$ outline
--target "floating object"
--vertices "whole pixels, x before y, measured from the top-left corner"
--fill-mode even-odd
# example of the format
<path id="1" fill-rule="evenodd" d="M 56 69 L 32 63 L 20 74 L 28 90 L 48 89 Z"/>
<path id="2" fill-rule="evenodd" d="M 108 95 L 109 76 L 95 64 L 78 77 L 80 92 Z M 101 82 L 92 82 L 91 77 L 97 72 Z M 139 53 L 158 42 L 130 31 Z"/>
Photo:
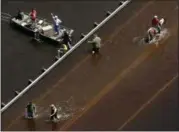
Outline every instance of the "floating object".
<path id="1" fill-rule="evenodd" d="M 85 36 L 82 32 L 80 38 L 84 38 Z"/>
<path id="2" fill-rule="evenodd" d="M 45 72 L 47 69 L 43 67 L 42 68 L 42 72 Z"/>
<path id="3" fill-rule="evenodd" d="M 19 93 L 18 91 L 14 91 L 17 96 Z"/>
<path id="4" fill-rule="evenodd" d="M 106 12 L 106 16 L 108 16 L 112 13 L 109 11 L 108 11 Z"/>
<path id="5" fill-rule="evenodd" d="M 34 81 L 31 79 L 30 79 L 28 80 L 28 84 L 30 84 Z"/>
<path id="6" fill-rule="evenodd" d="M 98 24 L 97 22 L 94 22 L 94 25 L 95 27 L 99 25 Z"/>
<path id="7" fill-rule="evenodd" d="M 6 104 L 3 102 L 1 102 L 1 108 L 5 106 Z"/>
<path id="8" fill-rule="evenodd" d="M 119 3 L 120 7 L 124 2 L 125 1 L 120 1 Z"/>

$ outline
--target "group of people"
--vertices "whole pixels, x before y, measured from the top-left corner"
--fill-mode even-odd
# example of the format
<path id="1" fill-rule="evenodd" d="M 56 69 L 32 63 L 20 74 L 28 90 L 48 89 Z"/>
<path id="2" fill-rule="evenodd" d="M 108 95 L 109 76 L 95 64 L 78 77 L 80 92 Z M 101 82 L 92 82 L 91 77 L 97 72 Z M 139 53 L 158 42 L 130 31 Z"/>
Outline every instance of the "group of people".
<path id="1" fill-rule="evenodd" d="M 151 41 L 156 34 L 160 33 L 161 29 L 160 21 L 157 15 L 155 15 L 152 20 L 152 26 L 148 31 L 149 37 L 149 41 Z M 62 36 L 63 42 L 62 49 L 61 47 L 58 51 L 58 53 L 64 52 L 63 53 L 67 51 L 70 47 L 71 49 L 71 39 L 67 32 L 65 31 L 64 30 L 64 35 Z M 95 34 L 92 41 L 89 41 L 87 42 L 92 44 L 92 54 L 99 53 L 99 52 L 101 45 L 101 38 L 96 34 Z M 57 35 L 59 34 L 60 26 L 60 24 L 63 22 L 57 17 L 59 16 L 52 14 L 54 13 L 51 13 L 52 19 L 53 17 L 54 26 L 54 30 Z M 32 22 L 35 22 L 37 17 L 37 11 L 34 9 L 32 9 L 32 10 L 29 15 L 30 15 Z M 23 14 L 19 9 L 18 14 L 16 18 L 18 19 L 22 19 L 23 18 Z"/>
<path id="2" fill-rule="evenodd" d="M 36 109 L 37 109 L 34 103 L 30 102 L 29 102 L 26 107 L 25 112 L 25 117 L 29 119 L 33 119 L 37 117 L 37 114 Z M 52 121 L 58 120 L 58 111 L 57 107 L 53 104 L 51 104 L 50 107 L 50 118 L 48 118 Z"/>
<path id="3" fill-rule="evenodd" d="M 156 34 L 160 34 L 161 30 L 161 26 L 162 26 L 159 19 L 157 15 L 155 15 L 152 19 L 152 26 L 149 30 L 151 31 L 148 31 L 149 37 L 149 41 L 151 41 Z M 88 43 L 92 44 L 92 54 L 96 54 L 96 53 L 98 54 L 101 47 L 101 38 L 96 34 L 94 34 L 92 41 L 88 41 Z"/>
<path id="4" fill-rule="evenodd" d="M 94 33 L 93 38 L 90 42 L 89 40 L 88 43 L 92 44 L 92 54 L 98 54 L 101 47 L 101 39 L 96 33 L 95 35 Z M 30 101 L 26 108 L 26 116 L 29 118 L 35 118 L 36 112 L 36 106 L 31 102 Z M 160 20 L 159 22 L 158 16 L 155 15 L 152 20 L 152 32 L 155 34 L 160 33 L 161 29 Z M 58 110 L 53 103 L 51 106 L 50 104 L 50 120 L 52 120 L 52 121 L 56 119 L 58 119 Z M 59 19 L 57 18 L 59 17 L 52 15 L 54 14 L 51 14 L 54 20 L 55 26 L 55 30 L 58 34 L 59 25 L 62 21 Z M 31 13 L 30 12 L 31 18 L 34 22 L 35 21 L 37 12 L 33 9 Z M 71 42 L 71 41 L 67 33 L 65 31 L 64 38 L 64 43 L 66 43 Z M 63 46 L 63 50 L 67 51 L 68 50 L 68 46 L 64 44 L 61 46 Z M 151 31 L 149 34 L 151 38 L 152 39 Z M 20 18 L 20 14 L 18 17 Z M 21 14 L 21 13 L 22 12 L 18 13 Z"/>
<path id="5" fill-rule="evenodd" d="M 151 41 L 156 34 L 160 34 L 161 30 L 161 26 L 162 26 L 159 19 L 157 15 L 155 15 L 152 20 L 152 26 L 149 30 L 151 31 L 148 31 L 149 37 L 149 41 Z M 92 41 L 88 41 L 88 43 L 92 44 L 92 54 L 94 54 L 99 53 L 99 51 L 101 47 L 101 38 L 96 34 L 94 34 Z"/>
<path id="6" fill-rule="evenodd" d="M 92 40 L 87 42 L 88 43 L 92 45 L 92 52 L 90 53 L 95 54 L 99 54 L 99 53 L 101 46 L 101 39 L 96 33 L 95 35 L 94 33 L 93 38 Z M 62 43 L 62 47 L 58 50 L 58 54 L 57 57 L 60 58 L 61 54 L 63 54 L 67 52 L 69 48 L 70 47 L 65 44 L 67 43 L 68 45 L 69 40 L 70 42 L 69 37 L 68 38 L 66 33 L 66 38 L 63 39 L 67 41 L 63 44 Z"/>
<path id="7" fill-rule="evenodd" d="M 63 42 L 62 48 L 59 49 L 60 53 L 63 52 L 63 53 L 68 51 L 69 48 L 70 50 L 72 42 L 70 37 L 68 33 L 66 32 L 68 31 L 64 31 L 63 34 L 62 38 Z M 51 15 L 53 19 L 54 26 L 54 30 L 56 35 L 59 35 L 60 30 L 59 32 L 60 28 L 61 30 L 60 25 L 62 22 L 56 14 L 55 16 L 52 12 Z M 32 24 L 30 25 L 34 25 L 36 23 L 37 15 L 37 11 L 33 8 L 29 14 Z M 23 20 L 23 12 L 19 9 L 18 8 L 18 12 L 16 17 L 14 18 L 21 20 Z"/>
<path id="8" fill-rule="evenodd" d="M 149 28 L 148 32 L 149 36 L 149 41 L 151 41 L 156 34 L 160 34 L 161 30 L 161 26 L 160 21 L 157 15 L 155 15 L 152 20 L 152 26 L 153 27 Z"/>
<path id="9" fill-rule="evenodd" d="M 35 22 L 35 21 L 37 17 L 37 11 L 33 8 L 29 14 L 29 15 L 31 19 L 31 21 Z M 14 18 L 21 20 L 23 20 L 23 17 L 24 13 L 19 9 L 18 8 L 18 12 L 16 17 Z"/>
<path id="10" fill-rule="evenodd" d="M 56 34 L 59 34 L 60 26 L 60 25 L 62 22 L 58 17 L 57 15 L 54 15 L 51 13 L 53 19 L 54 25 L 54 30 Z M 37 13 L 36 9 L 33 8 L 29 14 L 30 18 L 32 23 L 35 23 L 37 18 Z M 21 20 L 23 20 L 23 12 L 19 9 L 18 8 L 18 12 L 16 17 L 14 18 Z"/>

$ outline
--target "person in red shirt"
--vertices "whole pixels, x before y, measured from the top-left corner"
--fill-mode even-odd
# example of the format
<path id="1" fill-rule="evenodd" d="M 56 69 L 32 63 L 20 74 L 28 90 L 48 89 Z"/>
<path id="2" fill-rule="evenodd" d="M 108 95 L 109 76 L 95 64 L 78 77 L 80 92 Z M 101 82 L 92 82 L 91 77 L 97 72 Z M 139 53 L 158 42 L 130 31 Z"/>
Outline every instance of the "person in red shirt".
<path id="1" fill-rule="evenodd" d="M 30 13 L 31 19 L 34 23 L 35 22 L 37 15 L 37 11 L 34 9 L 33 8 L 31 12 Z"/>
<path id="2" fill-rule="evenodd" d="M 161 29 L 160 20 L 159 21 L 158 16 L 155 15 L 152 20 L 152 25 L 153 27 L 158 29 L 158 33 L 160 33 Z"/>

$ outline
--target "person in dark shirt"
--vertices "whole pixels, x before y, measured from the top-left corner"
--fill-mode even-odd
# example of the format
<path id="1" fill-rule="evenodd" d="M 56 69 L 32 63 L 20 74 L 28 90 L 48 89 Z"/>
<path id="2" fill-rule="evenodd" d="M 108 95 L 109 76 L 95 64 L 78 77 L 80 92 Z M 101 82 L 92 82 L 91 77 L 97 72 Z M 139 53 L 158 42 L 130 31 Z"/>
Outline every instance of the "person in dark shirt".
<path id="1" fill-rule="evenodd" d="M 50 109 L 51 110 L 50 114 L 51 112 L 50 116 L 50 120 L 53 121 L 56 119 L 57 121 L 58 117 L 58 114 L 57 116 L 58 112 L 58 111 L 54 104 L 51 104 Z"/>
<path id="2" fill-rule="evenodd" d="M 15 18 L 19 20 L 23 20 L 23 12 L 19 9 L 18 8 L 18 12 L 16 17 Z"/>
<path id="3" fill-rule="evenodd" d="M 71 46 L 72 42 L 70 37 L 66 31 L 64 31 L 63 38 L 62 36 L 63 42 L 64 44 L 68 45 L 68 49 L 69 48 L 73 47 Z"/>
<path id="4" fill-rule="evenodd" d="M 29 102 L 26 107 L 26 117 L 29 118 L 34 118 L 35 116 L 36 110 L 36 106 L 31 102 Z"/>

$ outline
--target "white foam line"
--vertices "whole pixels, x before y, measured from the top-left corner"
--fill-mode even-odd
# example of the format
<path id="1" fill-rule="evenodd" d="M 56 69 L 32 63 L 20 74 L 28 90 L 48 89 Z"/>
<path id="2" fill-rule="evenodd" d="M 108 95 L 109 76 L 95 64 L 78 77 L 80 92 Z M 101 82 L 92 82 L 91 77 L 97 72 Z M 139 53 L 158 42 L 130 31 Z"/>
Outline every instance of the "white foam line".
<path id="1" fill-rule="evenodd" d="M 9 22 L 9 20 L 2 18 L 1 17 L 1 21 L 4 21 Z"/>
<path id="2" fill-rule="evenodd" d="M 75 46 L 74 46 L 65 54 L 57 61 L 53 64 L 44 72 L 39 76 L 29 85 L 24 89 L 15 97 L 9 102 L 1 109 L 1 113 L 2 113 L 10 106 L 25 93 L 41 79 L 48 73 L 57 65 L 63 60 L 76 49 L 93 34 L 108 21 L 122 9 L 132 1 L 130 0 L 126 0 L 128 1 L 123 2 L 123 4 L 121 5 L 107 17 L 98 25 L 88 33 L 85 37 L 75 44 Z"/>
<path id="3" fill-rule="evenodd" d="M 1 19 L 6 19 L 10 20 L 10 17 L 1 16 Z"/>
<path id="4" fill-rule="evenodd" d="M 11 17 L 11 15 L 7 13 L 1 12 L 1 15 L 5 15 Z"/>

